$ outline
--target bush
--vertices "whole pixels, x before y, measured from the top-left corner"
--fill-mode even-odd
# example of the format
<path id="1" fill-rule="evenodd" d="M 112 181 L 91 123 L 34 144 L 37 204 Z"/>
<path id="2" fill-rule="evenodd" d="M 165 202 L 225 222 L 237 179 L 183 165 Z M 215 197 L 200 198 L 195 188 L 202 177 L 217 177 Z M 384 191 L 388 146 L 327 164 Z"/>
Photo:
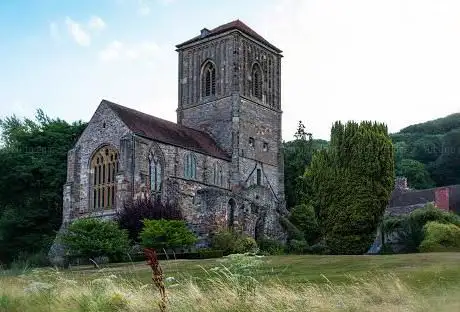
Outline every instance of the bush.
<path id="1" fill-rule="evenodd" d="M 214 234 L 211 240 L 211 244 L 212 248 L 218 250 L 222 250 L 225 255 L 236 253 L 255 252 L 258 246 L 255 240 L 251 237 L 234 231 L 224 230 L 220 230 Z"/>
<path id="2" fill-rule="evenodd" d="M 103 256 L 107 256 L 113 260 L 122 256 L 129 249 L 129 240 L 127 231 L 119 228 L 117 223 L 113 221 L 105 221 L 100 219 L 90 218 L 86 218 L 77 220 L 70 224 L 66 231 L 61 235 L 61 239 L 67 249 L 68 254 L 72 257 L 88 257 L 93 258 Z"/>
<path id="3" fill-rule="evenodd" d="M 305 240 L 290 240 L 288 244 L 288 253 L 297 254 L 304 254 L 308 252 L 309 251 L 309 247 L 307 241 Z"/>
<path id="4" fill-rule="evenodd" d="M 226 230 L 221 230 L 215 233 L 214 233 L 211 239 L 211 245 L 213 249 L 221 250 L 227 255 L 233 253 L 237 236 L 234 232 Z"/>
<path id="5" fill-rule="evenodd" d="M 304 204 L 296 206 L 292 208 L 289 218 L 292 224 L 298 228 L 304 234 L 304 238 L 307 242 L 311 244 L 315 242 L 319 238 L 320 234 L 320 229 L 318 223 L 313 206 Z"/>
<path id="6" fill-rule="evenodd" d="M 420 245 L 424 239 L 424 226 L 429 222 L 435 222 L 445 224 L 453 224 L 460 227 L 460 217 L 453 213 L 444 211 L 437 208 L 433 204 L 428 204 L 423 208 L 415 210 L 408 215 L 396 217 L 385 217 L 383 224 L 383 230 L 385 234 L 395 233 L 399 238 L 397 243 L 404 245 L 403 252 L 414 252 L 418 251 Z"/>
<path id="7" fill-rule="evenodd" d="M 262 239 L 258 241 L 258 243 L 259 249 L 262 254 L 271 255 L 280 255 L 284 254 L 285 250 L 285 246 L 280 242 L 276 240 L 268 239 Z"/>
<path id="8" fill-rule="evenodd" d="M 235 244 L 234 249 L 234 253 L 239 253 L 256 252 L 258 248 L 257 244 L 254 238 L 247 236 L 239 236 L 236 241 Z"/>
<path id="9" fill-rule="evenodd" d="M 170 248 L 185 247 L 193 245 L 197 241 L 197 237 L 187 228 L 185 221 L 177 220 L 146 220 L 143 220 L 144 226 L 140 234 L 141 244 L 144 248 L 165 249 Z"/>
<path id="10" fill-rule="evenodd" d="M 424 239 L 420 245 L 418 249 L 422 252 L 429 252 L 452 251 L 460 251 L 460 227 L 453 224 L 448 224 L 436 222 L 431 221 L 426 224 L 423 229 L 424 235 Z"/>
<path id="11" fill-rule="evenodd" d="M 326 244 L 323 242 L 318 242 L 310 247 L 309 251 L 313 254 L 320 254 L 324 255 L 325 254 L 330 254 L 330 251 Z"/>
<path id="12" fill-rule="evenodd" d="M 129 201 L 125 203 L 122 211 L 117 213 L 116 219 L 121 228 L 129 231 L 129 237 L 132 241 L 139 242 L 139 235 L 144 225 L 143 226 L 142 220 L 147 219 L 152 219 L 157 220 L 161 219 L 170 220 L 184 220 L 180 210 L 176 207 L 168 204 L 164 205 L 161 201 L 152 201 L 152 199 L 148 197 L 142 197 L 144 198 L 139 198 L 134 201 Z"/>

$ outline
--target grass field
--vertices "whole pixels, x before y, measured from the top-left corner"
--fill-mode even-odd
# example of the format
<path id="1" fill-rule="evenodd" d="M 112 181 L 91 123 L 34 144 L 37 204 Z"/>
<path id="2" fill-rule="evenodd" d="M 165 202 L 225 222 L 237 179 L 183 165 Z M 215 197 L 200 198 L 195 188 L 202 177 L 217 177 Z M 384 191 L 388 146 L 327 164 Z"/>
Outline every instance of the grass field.
<path id="1" fill-rule="evenodd" d="M 375 256 L 279 256 L 233 260 L 216 259 L 202 260 L 168 260 L 161 263 L 167 281 L 168 311 L 407 311 L 460 311 L 460 253 L 431 253 L 422 254 Z M 82 266 L 60 271 L 49 269 L 33 270 L 19 275 L 4 271 L 0 278 L 0 311 L 99 311 L 158 311 L 157 302 L 158 296 L 151 284 L 151 270 L 145 263 L 111 264 L 98 269 L 90 266 Z"/>

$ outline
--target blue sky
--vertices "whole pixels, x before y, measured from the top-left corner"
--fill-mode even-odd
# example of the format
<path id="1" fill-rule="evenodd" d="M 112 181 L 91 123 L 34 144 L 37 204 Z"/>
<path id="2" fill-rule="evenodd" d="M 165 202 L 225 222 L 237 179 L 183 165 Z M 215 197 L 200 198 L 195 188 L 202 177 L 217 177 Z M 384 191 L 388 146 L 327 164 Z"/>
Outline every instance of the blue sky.
<path id="1" fill-rule="evenodd" d="M 328 138 L 331 124 L 336 120 L 375 120 L 386 122 L 392 133 L 407 125 L 460 111 L 460 2 L 453 0 L 385 0 L 250 0 L 215 1 L 195 0 L 82 0 L 78 1 L 44 0 L 0 0 L 0 118 L 12 114 L 31 117 L 39 107 L 51 116 L 69 120 L 88 120 L 103 97 L 104 98 L 175 122 L 177 99 L 177 55 L 173 46 L 198 34 L 203 27 L 212 28 L 238 18 L 284 51 L 282 75 L 283 138 L 291 139 L 298 120 L 302 119 L 316 138 Z"/>

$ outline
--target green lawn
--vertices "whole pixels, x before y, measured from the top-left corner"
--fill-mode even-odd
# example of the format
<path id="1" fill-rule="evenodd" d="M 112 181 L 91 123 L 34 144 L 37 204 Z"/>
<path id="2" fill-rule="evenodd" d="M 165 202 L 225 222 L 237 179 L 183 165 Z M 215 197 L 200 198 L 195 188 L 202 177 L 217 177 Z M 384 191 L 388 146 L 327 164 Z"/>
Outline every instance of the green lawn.
<path id="1" fill-rule="evenodd" d="M 254 273 L 258 280 L 278 280 L 291 283 L 324 283 L 328 280 L 332 282 L 343 282 L 348 280 L 348 276 L 359 277 L 382 273 L 393 273 L 406 282 L 416 286 L 423 286 L 433 282 L 446 285 L 460 283 L 460 253 L 429 253 L 425 254 L 384 255 L 372 256 L 327 256 L 305 255 L 290 255 L 263 257 L 264 265 Z M 136 263 L 110 264 L 102 267 L 100 271 L 91 266 L 85 266 L 73 267 L 65 272 L 77 277 L 101 274 L 101 271 L 105 273 L 116 273 L 134 277 L 144 282 L 150 281 L 150 268 L 143 262 Z M 172 276 L 178 278 L 203 277 L 204 271 L 223 264 L 221 259 L 209 259 L 205 260 L 177 260 L 159 261 L 166 276 Z"/>
<path id="2" fill-rule="evenodd" d="M 380 311 L 453 311 L 460 311 L 460 253 L 432 253 L 424 254 L 369 256 L 329 256 L 297 255 L 262 257 L 263 265 L 251 272 L 260 285 L 261 293 L 253 296 L 262 296 L 265 301 L 275 300 L 272 305 L 265 307 L 252 307 L 250 311 L 278 310 L 305 311 L 294 307 L 285 306 L 281 308 L 275 307 L 279 303 L 274 298 L 280 298 L 292 295 L 292 302 L 308 299 L 310 305 L 314 297 L 329 298 L 317 303 L 320 308 L 311 311 L 333 311 L 331 303 L 338 296 L 343 304 L 350 307 L 347 311 L 374 311 L 373 307 L 380 307 Z M 212 306 L 212 302 L 206 303 L 199 309 L 194 306 L 185 308 L 186 302 L 191 302 L 197 298 L 188 296 L 198 296 L 194 291 L 201 289 L 200 296 L 208 292 L 207 286 L 226 288 L 216 295 L 214 288 L 212 297 L 223 297 L 219 300 L 231 300 L 234 289 L 209 279 L 211 268 L 229 264 L 218 259 L 206 260 L 172 260 L 160 262 L 166 277 L 173 277 L 178 281 L 179 287 L 168 290 L 177 301 L 173 305 L 177 304 L 175 311 L 223 311 L 244 311 L 241 301 L 236 305 L 229 303 L 230 309 Z M 17 310 L 2 310 L 1 290 L 15 287 L 19 290 L 32 281 L 55 283 L 57 275 L 61 280 L 71 280 L 86 287 L 94 287 L 87 282 L 104 277 L 115 277 L 119 281 L 127 281 L 131 284 L 129 292 L 140 293 L 142 288 L 134 285 L 151 284 L 151 269 L 143 262 L 136 263 L 110 264 L 96 269 L 91 266 L 80 266 L 57 272 L 50 269 L 27 273 L 23 276 L 0 276 L 0 312 Z M 90 309 L 75 309 L 74 311 L 94 311 Z M 57 305 L 52 310 L 60 311 Z M 145 311 L 138 306 L 137 311 Z M 363 297 L 357 301 L 361 293 Z M 177 298 L 184 298 L 182 302 Z M 128 309 L 119 311 L 132 311 Z"/>

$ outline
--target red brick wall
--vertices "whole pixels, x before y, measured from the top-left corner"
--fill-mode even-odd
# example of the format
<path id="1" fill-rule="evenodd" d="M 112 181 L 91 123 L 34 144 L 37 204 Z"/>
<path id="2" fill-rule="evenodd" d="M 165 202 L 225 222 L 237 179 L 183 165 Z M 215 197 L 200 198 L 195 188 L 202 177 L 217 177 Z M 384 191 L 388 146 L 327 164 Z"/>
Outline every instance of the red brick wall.
<path id="1" fill-rule="evenodd" d="M 435 203 L 436 207 L 442 210 L 449 211 L 449 189 L 447 188 L 439 188 L 435 190 Z"/>

